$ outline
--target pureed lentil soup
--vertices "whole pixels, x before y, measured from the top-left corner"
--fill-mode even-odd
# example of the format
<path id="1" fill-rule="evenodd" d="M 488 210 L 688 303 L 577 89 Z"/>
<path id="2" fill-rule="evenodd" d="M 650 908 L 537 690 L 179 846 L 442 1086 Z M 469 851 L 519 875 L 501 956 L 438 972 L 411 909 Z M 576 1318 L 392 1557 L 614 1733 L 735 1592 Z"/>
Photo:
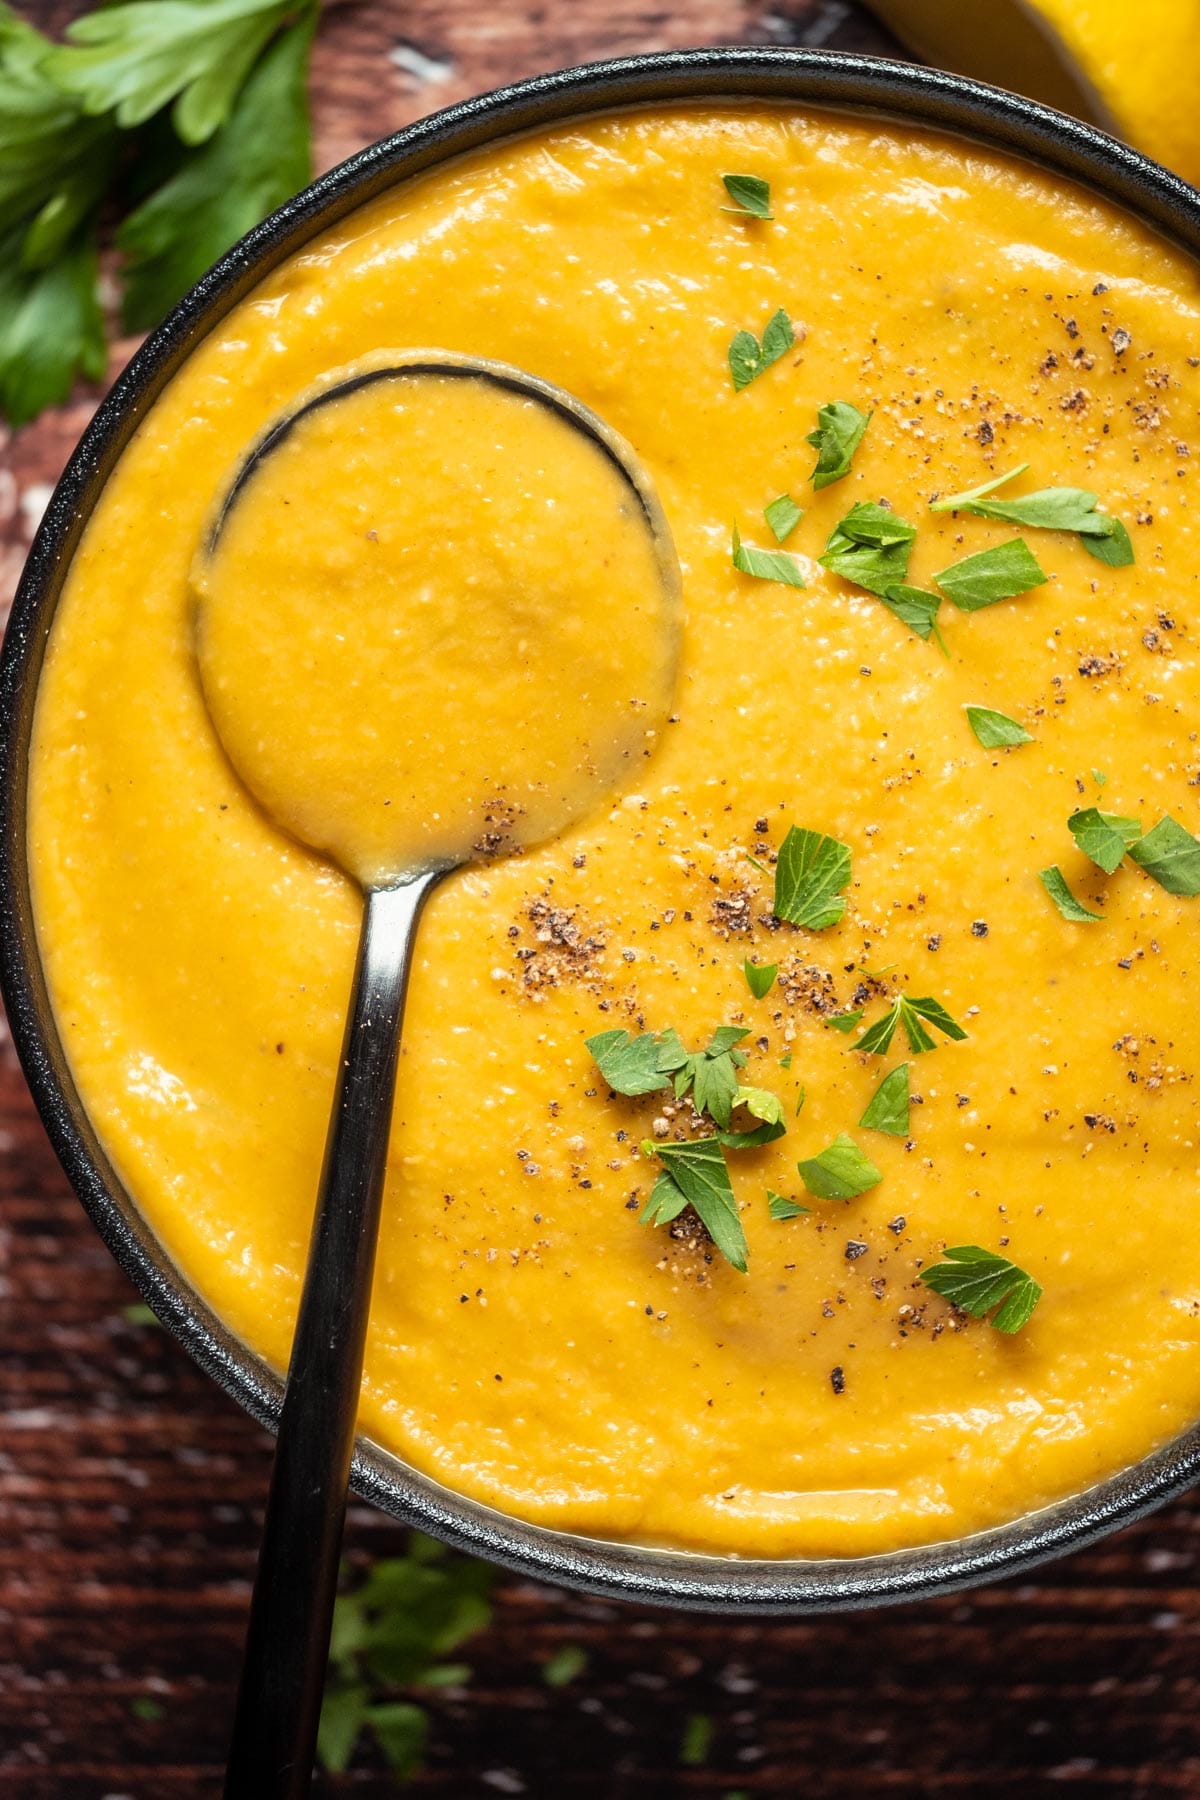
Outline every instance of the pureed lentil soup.
<path id="1" fill-rule="evenodd" d="M 109 484 L 69 576 L 42 680 L 29 799 L 38 937 L 76 1081 L 114 1162 L 170 1254 L 235 1330 L 279 1366 L 286 1360 L 354 950 L 360 899 L 344 876 L 270 827 L 230 774 L 202 707 L 191 637 L 187 573 L 208 506 L 247 440 L 321 373 L 382 348 L 429 343 L 509 361 L 566 386 L 632 441 L 660 490 L 681 558 L 687 619 L 677 711 L 658 756 L 578 828 L 532 853 L 453 877 L 428 907 L 412 982 L 362 1403 L 363 1430 L 449 1486 L 532 1520 L 574 1531 L 748 1556 L 856 1555 L 970 1533 L 1087 1486 L 1165 1441 L 1200 1414 L 1200 1211 L 1195 829 L 1200 820 L 1200 640 L 1191 503 L 1200 383 L 1200 286 L 1192 264 L 1113 208 L 1030 167 L 900 126 L 733 107 L 601 118 L 480 153 L 371 204 L 272 276 L 196 351 L 143 424 Z M 930 507 L 1029 463 L 983 500 L 1020 517 Z M 720 1123 L 774 1141 L 688 1148 Z"/>

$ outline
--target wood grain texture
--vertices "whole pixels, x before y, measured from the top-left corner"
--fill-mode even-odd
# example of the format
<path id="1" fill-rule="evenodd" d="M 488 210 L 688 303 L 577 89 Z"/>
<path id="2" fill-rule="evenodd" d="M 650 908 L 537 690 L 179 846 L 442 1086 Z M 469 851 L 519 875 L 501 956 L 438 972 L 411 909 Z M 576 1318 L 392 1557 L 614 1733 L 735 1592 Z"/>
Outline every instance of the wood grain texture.
<path id="1" fill-rule="evenodd" d="M 1200 1599 L 1196 1591 L 1200 1504 L 1190 1499 L 1035 1579 L 893 1612 L 830 1621 L 739 1625 L 595 1603 L 512 1580 L 499 1583 L 496 1625 L 470 1648 L 472 1688 L 436 1699 L 430 1762 L 411 1791 L 449 1796 L 515 1794 L 613 1800 L 649 1795 L 973 1796 L 1200 1796 Z M 0 1042 L 0 1800 L 216 1800 L 270 1445 L 158 1329 L 128 1324 L 122 1310 L 134 1297 L 77 1206 L 44 1138 L 6 1038 Z M 668 8 L 627 0 L 521 5 L 514 0 L 379 0 L 330 6 L 323 23 L 313 79 L 321 165 L 445 102 L 539 70 L 609 54 L 707 42 L 809 42 L 881 50 L 893 48 L 860 8 L 832 0 L 687 0 Z M 10 591 L 39 509 L 96 399 L 86 394 L 0 445 L 0 591 Z M 399 1550 L 404 1535 L 381 1514 L 353 1508 L 348 1545 L 355 1559 Z M 553 1693 L 540 1681 L 540 1664 L 561 1645 L 584 1645 L 591 1660 L 578 1682 Z M 680 1766 L 679 1739 L 689 1713 L 710 1714 L 716 1733 L 704 1768 Z M 383 1772 L 366 1766 L 320 1792 L 373 1798 L 394 1791 Z M 78 8 L 31 3 L 20 10 L 52 29 Z M 164 1708 L 159 1720 L 139 1721 L 130 1704 L 148 1696 Z"/>

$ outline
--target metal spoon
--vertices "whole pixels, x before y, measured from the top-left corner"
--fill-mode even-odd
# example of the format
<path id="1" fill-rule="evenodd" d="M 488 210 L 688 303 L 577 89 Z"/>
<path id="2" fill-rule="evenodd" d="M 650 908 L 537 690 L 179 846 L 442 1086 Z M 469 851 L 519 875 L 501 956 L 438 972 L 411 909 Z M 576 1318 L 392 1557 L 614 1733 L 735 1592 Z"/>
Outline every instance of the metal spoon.
<path id="1" fill-rule="evenodd" d="M 296 1800 L 310 1789 L 343 1531 L 406 990 L 417 923 L 430 891 L 457 865 L 440 860 L 385 886 L 368 887 L 340 1066 L 279 1427 L 225 1785 L 226 1800 Z M 515 368 L 441 352 L 419 352 L 332 379 L 272 423 L 249 451 L 220 502 L 199 558 L 211 564 L 230 519 L 262 466 L 306 416 L 374 383 L 451 377 L 492 384 L 545 406 L 589 439 L 618 468 L 653 544 L 665 604 L 662 654 L 672 671 L 679 651 L 679 573 L 665 519 L 647 478 L 629 446 L 571 395 Z M 517 830 L 506 848 L 523 848 Z"/>

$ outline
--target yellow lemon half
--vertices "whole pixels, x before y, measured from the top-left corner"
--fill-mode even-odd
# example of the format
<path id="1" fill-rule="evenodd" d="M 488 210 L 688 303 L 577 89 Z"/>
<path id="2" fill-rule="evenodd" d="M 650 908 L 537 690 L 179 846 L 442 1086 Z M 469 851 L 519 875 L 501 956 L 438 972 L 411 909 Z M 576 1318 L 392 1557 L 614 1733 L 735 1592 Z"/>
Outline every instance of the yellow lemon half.
<path id="1" fill-rule="evenodd" d="M 1194 55 L 1200 24 L 1200 0 L 1040 0 L 898 0 L 872 0 L 875 9 L 907 45 L 931 62 L 1002 85 L 1099 124 L 1121 136 L 1186 179 L 1200 184 L 1200 125 Z"/>

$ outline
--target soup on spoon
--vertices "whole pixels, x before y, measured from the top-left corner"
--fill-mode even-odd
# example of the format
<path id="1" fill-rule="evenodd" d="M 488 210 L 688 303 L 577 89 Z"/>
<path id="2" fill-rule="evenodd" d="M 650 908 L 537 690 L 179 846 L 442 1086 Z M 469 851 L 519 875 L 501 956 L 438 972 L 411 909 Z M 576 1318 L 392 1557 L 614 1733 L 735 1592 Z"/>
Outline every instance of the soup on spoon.
<path id="1" fill-rule="evenodd" d="M 409 963 L 422 902 L 439 879 L 467 863 L 509 854 L 553 835 L 592 808 L 654 747 L 672 704 L 680 630 L 679 573 L 662 511 L 631 449 L 574 398 L 510 367 L 437 351 L 381 355 L 326 376 L 256 440 L 219 500 L 192 568 L 195 650 L 209 716 L 233 769 L 272 821 L 356 879 L 365 894 L 363 926 L 280 1425 L 226 1785 L 227 1800 L 269 1800 L 307 1793 L 327 1655 Z"/>
<path id="2" fill-rule="evenodd" d="M 197 656 L 208 710 L 233 767 L 269 815 L 303 843 L 326 853 L 366 888 L 384 887 L 433 865 L 451 866 L 543 841 L 588 810 L 651 748 L 672 704 L 679 631 L 678 582 L 666 528 L 645 476 L 618 437 L 571 398 L 510 370 L 441 354 L 400 360 L 394 355 L 330 375 L 258 441 L 221 502 L 194 569 Z"/>

